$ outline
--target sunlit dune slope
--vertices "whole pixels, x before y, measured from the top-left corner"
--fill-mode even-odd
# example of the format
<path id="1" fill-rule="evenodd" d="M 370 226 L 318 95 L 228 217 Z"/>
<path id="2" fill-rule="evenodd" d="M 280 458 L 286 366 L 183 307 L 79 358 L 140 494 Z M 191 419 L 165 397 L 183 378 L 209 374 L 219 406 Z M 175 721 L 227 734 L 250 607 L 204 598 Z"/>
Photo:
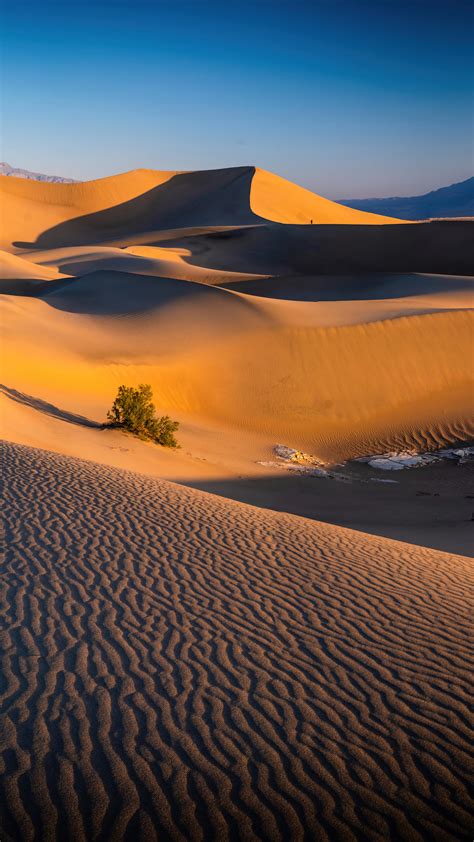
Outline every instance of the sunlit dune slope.
<path id="1" fill-rule="evenodd" d="M 188 172 L 162 172 L 151 170 L 139 170 L 89 182 L 67 184 L 45 183 L 0 176 L 4 222 L 3 246 L 7 248 L 54 247 L 100 241 L 135 232 L 203 225 L 247 225 L 269 220 L 288 223 L 318 223 L 377 224 L 394 222 L 389 218 L 353 210 L 329 201 L 272 174 L 250 167 L 242 167 L 219 170 Z"/>
<path id="2" fill-rule="evenodd" d="M 32 842 L 37 839 L 177 840 L 359 840 L 458 840 L 469 837 L 473 804 L 469 789 L 470 689 L 473 653 L 468 644 L 472 593 L 472 564 L 467 559 L 235 503 L 169 483 L 24 447 L 6 445 L 3 451 L 5 525 L 9 541 L 0 590 L 0 608 L 8 623 L 2 637 L 4 678 L 0 691 L 4 720 L 0 812 L 3 838 Z"/>
<path id="3" fill-rule="evenodd" d="M 114 272 L 98 272 L 67 282 L 41 300 L 27 299 L 4 300 L 4 350 L 7 385 L 17 384 L 30 394 L 55 394 L 79 411 L 93 398 L 106 410 L 119 383 L 151 382 L 164 409 L 267 435 L 271 441 L 287 441 L 331 460 L 396 446 L 429 446 L 472 436 L 471 414 L 473 314 L 455 310 L 345 326 L 318 326 L 318 302 L 294 302 L 276 302 L 184 281 Z"/>
<path id="4" fill-rule="evenodd" d="M 395 223 L 390 217 L 358 212 L 337 203 L 324 198 L 270 172 L 257 168 L 251 183 L 250 201 L 252 212 L 263 219 L 281 223 L 294 224 L 307 224 L 312 222 L 319 224 L 362 224 L 366 225 Z"/>
<path id="5" fill-rule="evenodd" d="M 59 272 L 57 267 L 53 266 L 39 265 L 9 252 L 0 251 L 0 293 L 17 294 L 29 294 L 33 292 L 41 292 L 47 288 L 48 282 L 59 280 L 68 276 Z"/>
<path id="6" fill-rule="evenodd" d="M 54 267 L 68 275 L 79 277 L 97 271 L 117 271 L 196 281 L 212 285 L 234 284 L 251 280 L 257 280 L 262 277 L 258 272 L 234 272 L 227 269 L 217 269 L 199 265 L 192 261 L 192 251 L 188 248 L 174 247 L 165 242 L 163 246 L 132 246 L 126 247 L 93 245 L 89 246 L 74 246 L 28 252 L 28 261 L 39 267 Z"/>

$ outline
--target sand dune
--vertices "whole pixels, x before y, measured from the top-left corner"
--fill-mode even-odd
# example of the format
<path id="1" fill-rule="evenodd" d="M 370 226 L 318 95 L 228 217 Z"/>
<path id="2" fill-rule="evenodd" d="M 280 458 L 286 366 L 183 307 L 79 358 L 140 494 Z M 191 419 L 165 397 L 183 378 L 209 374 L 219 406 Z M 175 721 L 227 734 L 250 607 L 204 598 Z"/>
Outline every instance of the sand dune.
<path id="1" fill-rule="evenodd" d="M 19 295 L 38 294 L 47 290 L 49 281 L 57 281 L 68 276 L 60 271 L 54 266 L 42 266 L 16 255 L 0 251 L 0 293 L 14 294 Z"/>
<path id="2" fill-rule="evenodd" d="M 274 175 L 252 167 L 196 172 L 163 172 L 152 170 L 139 170 L 94 181 L 69 184 L 48 183 L 1 177 L 0 182 L 6 218 L 3 235 L 14 248 L 26 237 L 35 240 L 38 248 L 74 245 L 117 237 L 123 230 L 128 234 L 144 230 L 207 225 L 245 225 L 268 220 L 287 223 L 307 223 L 381 224 L 394 222 L 388 217 L 380 217 L 351 209 L 325 199 Z"/>
<path id="3" fill-rule="evenodd" d="M 311 275 L 385 272 L 472 275 L 474 260 L 474 221 L 437 221 L 423 223 L 383 225 L 333 224 L 307 226 L 303 225 L 256 225 L 222 231 L 200 232 L 182 230 L 165 241 L 173 248 L 189 249 L 190 255 L 185 258 L 189 263 L 215 269 L 277 276 L 289 274 Z M 165 233 L 148 232 L 141 235 L 128 235 L 114 243 L 121 246 L 164 244 Z"/>
<path id="4" fill-rule="evenodd" d="M 77 246 L 28 252 L 28 261 L 41 267 L 55 267 L 70 276 L 78 277 L 98 271 L 116 271 L 195 281 L 211 285 L 220 285 L 243 282 L 268 277 L 257 273 L 235 272 L 196 265 L 187 260 L 193 255 L 190 249 L 171 246 L 167 244 L 163 247 L 155 246 L 132 246 L 128 247 L 100 246 Z"/>
<path id="5" fill-rule="evenodd" d="M 30 257 L 31 252 L 85 246 L 155 246 L 166 242 L 177 249 L 189 250 L 184 260 L 203 269 L 255 274 L 310 273 L 341 273 L 359 271 L 439 272 L 461 274 L 470 274 L 474 260 L 472 240 L 473 222 L 408 223 L 355 210 L 327 200 L 274 175 L 251 166 L 232 169 L 181 173 L 140 170 L 90 182 L 67 184 L 44 183 L 0 176 L 3 214 L 3 248 Z"/>
<path id="6" fill-rule="evenodd" d="M 46 249 L 22 250 L 22 257 L 32 264 L 45 267 L 54 267 L 64 274 L 77 276 L 103 269 L 186 279 L 223 286 L 253 279 L 275 278 L 275 297 L 280 297 L 281 280 L 288 277 L 311 278 L 318 289 L 318 278 L 325 275 L 356 276 L 364 283 L 363 275 L 409 275 L 418 274 L 471 276 L 474 263 L 474 222 L 418 223 L 410 228 L 402 226 L 291 226 L 256 225 L 243 227 L 174 229 L 120 237 L 107 243 Z M 265 294 L 269 294 L 271 287 L 265 284 Z"/>
<path id="7" fill-rule="evenodd" d="M 252 473 L 256 461 L 268 459 L 278 440 L 332 462 L 360 455 L 407 448 L 436 447 L 472 438 L 472 276 L 472 224 L 464 222 L 395 224 L 373 217 L 370 221 L 268 173 L 250 167 L 194 173 L 164 173 L 142 170 L 82 184 L 44 184 L 9 178 L 0 179 L 9 213 L 10 239 L 22 256 L 5 254 L 5 289 L 18 295 L 3 298 L 3 380 L 7 388 L 51 404 L 69 413 L 102 422 L 120 383 L 151 383 L 159 410 L 179 418 L 184 430 L 194 430 L 188 452 L 221 467 L 226 477 L 239 447 L 240 468 Z M 17 407 L 7 400 L 4 411 L 10 436 L 15 435 Z M 57 450 L 69 452 L 70 429 L 65 424 L 63 433 L 54 431 Z M 51 432 L 44 441 L 26 434 L 26 421 L 14 440 L 51 446 Z M 323 224 L 299 224 L 309 212 Z M 221 454 L 226 435 L 229 459 Z"/>
<path id="8" fill-rule="evenodd" d="M 467 642 L 472 567 L 466 559 L 359 535 L 352 532 L 225 501 L 170 484 L 23 447 L 4 446 L 8 552 L 1 601 L 9 625 L 3 633 L 3 712 L 2 839 L 16 839 L 254 839 L 453 840 L 468 837 L 473 804 L 468 795 L 469 684 L 472 653 Z"/>
<path id="9" fill-rule="evenodd" d="M 13 299 L 4 305 L 4 352 L 6 384 L 86 414 L 92 397 L 102 420 L 120 382 L 151 382 L 163 411 L 265 436 L 269 442 L 287 441 L 326 460 L 337 461 L 368 452 L 383 452 L 396 446 L 438 446 L 471 437 L 474 431 L 471 423 L 473 314 L 464 309 L 452 309 L 468 294 L 459 281 L 460 298 L 443 303 L 453 279 L 418 279 L 420 289 L 431 285 L 442 292 L 428 292 L 417 301 L 422 315 L 412 315 L 416 308 L 408 295 L 399 299 L 383 299 L 384 283 L 379 279 L 380 300 L 367 298 L 367 306 L 347 299 L 338 312 L 338 292 L 322 311 L 320 302 L 276 301 L 188 281 L 119 272 L 103 271 L 64 281 L 62 286 L 38 299 Z"/>

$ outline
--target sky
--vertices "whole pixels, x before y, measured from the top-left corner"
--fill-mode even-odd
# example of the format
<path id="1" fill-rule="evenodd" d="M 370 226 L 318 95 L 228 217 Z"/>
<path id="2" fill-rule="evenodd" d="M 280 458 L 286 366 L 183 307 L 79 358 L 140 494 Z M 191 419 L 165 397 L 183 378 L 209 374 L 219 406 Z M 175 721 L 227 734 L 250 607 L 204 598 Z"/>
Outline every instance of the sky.
<path id="1" fill-rule="evenodd" d="M 13 166 L 80 179 L 90 179 L 140 167 L 173 170 L 203 169 L 256 164 L 332 199 L 417 194 L 467 178 L 474 173 L 473 68 L 474 5 L 471 0 L 340 0 L 208 0 L 141 0 L 4 2 L 1 22 L 2 98 L 1 158 Z"/>

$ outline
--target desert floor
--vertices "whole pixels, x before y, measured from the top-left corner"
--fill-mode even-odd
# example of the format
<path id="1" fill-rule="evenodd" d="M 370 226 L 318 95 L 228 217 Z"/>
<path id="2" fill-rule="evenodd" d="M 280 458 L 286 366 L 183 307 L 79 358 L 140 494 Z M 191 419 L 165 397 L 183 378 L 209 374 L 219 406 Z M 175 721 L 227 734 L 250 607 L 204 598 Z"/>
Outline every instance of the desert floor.
<path id="1" fill-rule="evenodd" d="M 0 389 L 7 546 L 2 595 L 3 682 L 0 686 L 2 738 L 2 840 L 255 840 L 455 840 L 469 838 L 474 805 L 468 793 L 469 749 L 473 734 L 468 705 L 472 670 L 473 461 L 442 460 L 424 467 L 386 472 L 354 459 L 390 452 L 432 452 L 473 444 L 473 220 L 404 223 L 339 206 L 261 170 L 250 168 L 172 174 L 141 170 L 93 182 L 56 185 L 1 176 L 2 212 L 1 272 L 2 384 Z M 170 451 L 102 426 L 119 384 L 151 383 L 158 412 L 178 419 L 180 450 Z M 331 476 L 310 476 L 274 457 L 277 443 L 308 453 Z"/>

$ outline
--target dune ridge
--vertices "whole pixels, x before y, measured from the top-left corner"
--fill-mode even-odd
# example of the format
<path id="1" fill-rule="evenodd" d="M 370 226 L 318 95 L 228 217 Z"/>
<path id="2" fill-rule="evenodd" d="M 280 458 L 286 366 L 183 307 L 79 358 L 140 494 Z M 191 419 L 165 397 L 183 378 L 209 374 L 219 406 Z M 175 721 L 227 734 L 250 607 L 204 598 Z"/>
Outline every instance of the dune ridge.
<path id="1" fill-rule="evenodd" d="M 22 446 L 4 445 L 8 550 L 1 600 L 8 625 L 2 636 L 5 683 L 2 692 L 3 725 L 2 838 L 28 840 L 65 836 L 76 839 L 238 839 L 456 840 L 469 833 L 473 803 L 468 794 L 469 738 L 472 734 L 468 701 L 472 652 L 468 643 L 472 567 L 467 559 L 374 538 L 289 516 L 266 512 L 163 482 Z"/>
<path id="2" fill-rule="evenodd" d="M 0 193 L 2 197 L 2 248 L 8 250 L 75 245 L 112 239 L 125 232 L 129 234 L 153 230 L 206 225 L 249 225 L 269 222 L 300 223 L 320 222 L 325 223 L 389 224 L 392 219 L 350 209 L 319 196 L 269 173 L 249 166 L 219 170 L 184 172 L 163 172 L 152 170 L 138 170 L 89 182 L 73 183 L 47 183 L 0 176 Z"/>
<path id="3" fill-rule="evenodd" d="M 213 202 L 217 202 L 220 219 L 214 224 L 225 224 L 224 216 L 230 215 L 241 224 L 261 220 L 289 223 L 309 223 L 313 215 L 315 222 L 382 224 L 393 222 L 390 218 L 351 209 L 319 196 L 278 176 L 255 167 L 248 166 L 204 171 L 164 171 L 140 169 L 91 181 L 70 183 L 48 183 L 3 176 L 0 180 L 0 189 L 10 201 L 38 203 L 55 208 L 55 213 L 64 221 L 80 215 L 104 211 L 143 196 L 143 204 L 165 203 L 168 215 L 179 208 L 181 215 L 191 206 L 198 204 L 200 214 L 208 214 Z"/>

